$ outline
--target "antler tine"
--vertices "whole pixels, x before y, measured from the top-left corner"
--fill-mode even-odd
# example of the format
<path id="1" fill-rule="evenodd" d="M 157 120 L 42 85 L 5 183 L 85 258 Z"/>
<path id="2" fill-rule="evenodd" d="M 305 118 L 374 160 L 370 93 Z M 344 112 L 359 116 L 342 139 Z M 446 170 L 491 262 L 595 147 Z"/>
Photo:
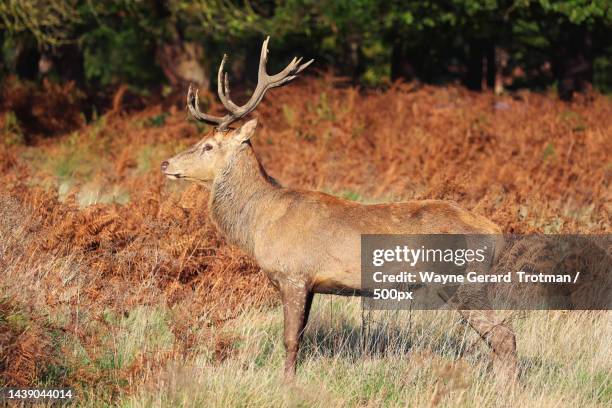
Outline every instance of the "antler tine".
<path id="1" fill-rule="evenodd" d="M 260 55 L 260 60 L 258 74 L 258 84 L 268 76 L 266 70 L 268 50 L 268 45 L 270 37 L 268 36 L 267 36 L 262 45 L 262 47 Z"/>
<path id="2" fill-rule="evenodd" d="M 314 59 L 312 59 L 307 62 L 303 64 L 297 69 L 295 73 L 296 75 L 300 73 L 314 62 Z M 301 58 L 300 59 L 301 61 Z"/>
<path id="3" fill-rule="evenodd" d="M 315 60 L 311 60 L 301 65 L 302 58 L 295 57 L 282 71 L 274 75 L 270 76 L 266 74 L 266 80 L 270 87 L 274 87 L 282 85 L 290 81 L 286 79 L 290 76 L 292 80 Z"/>
<path id="4" fill-rule="evenodd" d="M 227 59 L 227 54 L 224 54 L 222 61 L 219 67 L 218 74 L 217 82 L 218 94 L 221 101 L 224 106 L 229 112 L 233 113 L 239 108 L 229 97 L 229 79 L 227 73 L 224 73 L 224 65 Z"/>
<path id="5" fill-rule="evenodd" d="M 225 119 L 219 117 L 206 114 L 200 111 L 199 106 L 198 90 L 196 89 L 195 95 L 194 95 L 191 83 L 188 90 L 187 99 L 187 105 L 188 109 L 192 116 L 198 120 L 211 124 L 221 124 Z"/>
<path id="6" fill-rule="evenodd" d="M 231 101 L 230 96 L 229 77 L 228 73 L 224 73 L 224 89 L 226 98 L 229 106 L 233 109 L 237 109 L 239 107 Z"/>
<path id="7" fill-rule="evenodd" d="M 309 65 L 315 61 L 312 59 L 302 65 L 298 65 L 302 58 L 300 58 L 296 61 L 295 65 L 290 72 L 291 75 L 285 77 L 277 81 L 274 81 L 268 85 L 270 88 L 274 87 L 278 87 L 284 85 L 297 77 L 299 73 L 309 66 Z M 276 75 L 280 75 L 280 73 Z"/>

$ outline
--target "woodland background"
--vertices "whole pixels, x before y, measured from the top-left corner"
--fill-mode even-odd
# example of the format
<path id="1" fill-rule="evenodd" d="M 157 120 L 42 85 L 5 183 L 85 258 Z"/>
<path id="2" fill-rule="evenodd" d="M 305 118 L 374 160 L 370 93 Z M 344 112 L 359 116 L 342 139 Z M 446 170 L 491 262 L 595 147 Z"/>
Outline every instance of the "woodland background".
<path id="1" fill-rule="evenodd" d="M 15 75 L 21 79 L 35 81 L 44 77 L 56 81 L 75 81 L 98 108 L 104 108 L 114 87 L 125 84 L 138 93 L 164 92 L 165 87 L 194 82 L 207 87 L 214 81 L 217 65 L 225 51 L 231 54 L 234 83 L 253 83 L 262 38 L 270 34 L 275 57 L 270 68 L 277 68 L 295 54 L 317 59 L 317 69 L 352 79 L 352 83 L 372 87 L 385 86 L 398 79 L 438 84 L 459 82 L 474 90 L 493 88 L 495 75 L 505 76 L 510 89 L 556 87 L 564 100 L 591 85 L 603 92 L 612 91 L 612 8 L 608 0 L 441 0 L 437 1 L 309 0 L 267 1 L 198 0 L 194 1 L 110 0 L 99 2 L 84 0 L 3 0 L 0 4 L 1 47 L 0 76 Z"/>

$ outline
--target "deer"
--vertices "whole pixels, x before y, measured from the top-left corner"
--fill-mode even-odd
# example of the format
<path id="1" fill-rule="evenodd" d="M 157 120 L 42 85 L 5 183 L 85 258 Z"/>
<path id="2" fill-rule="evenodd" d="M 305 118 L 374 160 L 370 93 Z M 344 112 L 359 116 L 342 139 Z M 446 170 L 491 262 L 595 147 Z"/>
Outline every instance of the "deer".
<path id="1" fill-rule="evenodd" d="M 227 113 L 223 117 L 200 112 L 198 94 L 190 85 L 187 95 L 187 110 L 196 120 L 216 126 L 194 146 L 160 163 L 162 172 L 168 179 L 194 182 L 209 191 L 208 210 L 212 222 L 230 244 L 234 245 L 253 258 L 280 294 L 284 321 L 283 340 L 285 351 L 284 378 L 290 381 L 295 377 L 298 351 L 309 316 L 314 294 L 362 296 L 360 260 L 361 234 L 501 234 L 501 228 L 484 217 L 465 210 L 453 202 L 433 199 L 383 204 L 364 204 L 339 198 L 322 192 L 285 187 L 268 174 L 258 159 L 251 141 L 257 127 L 257 119 L 252 119 L 236 128 L 229 126 L 244 118 L 258 106 L 269 89 L 285 85 L 299 76 L 314 60 L 302 63 L 302 58 L 295 58 L 279 73 L 270 76 L 266 71 L 269 36 L 261 47 L 257 84 L 248 101 L 240 107 L 231 100 L 228 75 L 223 70 L 228 55 L 223 56 L 218 72 L 217 94 Z M 514 379 L 518 376 L 515 334 L 506 322 L 496 322 L 495 311 L 458 309 L 463 321 L 470 325 L 491 349 L 491 364 Z"/>

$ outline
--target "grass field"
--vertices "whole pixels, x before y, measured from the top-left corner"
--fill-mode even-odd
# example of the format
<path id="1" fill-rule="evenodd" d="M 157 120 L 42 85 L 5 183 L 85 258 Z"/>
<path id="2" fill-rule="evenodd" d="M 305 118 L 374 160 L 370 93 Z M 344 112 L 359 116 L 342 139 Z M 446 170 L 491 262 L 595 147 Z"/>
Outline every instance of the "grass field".
<path id="1" fill-rule="evenodd" d="M 187 120 L 185 110 L 152 106 L 141 112 L 124 112 L 118 100 L 114 109 L 83 126 L 66 107 L 72 125 L 52 138 L 34 135 L 8 111 L 0 115 L 0 365 L 0 386 L 71 386 L 78 392 L 78 406 L 262 406 L 277 405 L 290 406 L 610 406 L 612 402 L 612 315 L 608 312 L 517 312 L 513 317 L 523 375 L 519 385 L 511 388 L 488 375 L 488 352 L 472 332 L 459 323 L 458 315 L 445 312 L 377 312 L 372 317 L 363 352 L 360 300 L 319 296 L 305 338 L 295 384 L 282 384 L 282 315 L 275 293 L 253 261 L 225 242 L 207 218 L 207 193 L 199 187 L 163 179 L 158 163 L 198 140 L 208 129 Z M 253 145 L 269 173 L 287 186 L 321 190 L 356 201 L 377 202 L 430 198 L 450 199 L 497 222 L 505 232 L 611 233 L 612 99 L 595 94 L 569 105 L 550 95 L 525 92 L 511 95 L 472 94 L 459 87 L 421 87 L 401 83 L 385 91 L 364 93 L 325 77 L 273 91 L 258 111 L 260 126 Z"/>

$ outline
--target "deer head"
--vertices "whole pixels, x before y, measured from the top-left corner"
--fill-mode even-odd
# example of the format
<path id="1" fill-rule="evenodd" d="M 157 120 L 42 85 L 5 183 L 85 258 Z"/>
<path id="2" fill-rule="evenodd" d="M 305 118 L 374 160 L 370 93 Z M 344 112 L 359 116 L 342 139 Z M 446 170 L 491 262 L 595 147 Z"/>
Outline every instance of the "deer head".
<path id="1" fill-rule="evenodd" d="M 298 74 L 311 64 L 313 59 L 301 65 L 302 58 L 294 58 L 285 69 L 275 75 L 268 75 L 266 70 L 269 36 L 262 45 L 258 74 L 258 83 L 248 102 L 242 106 L 236 105 L 230 98 L 229 81 L 228 76 L 223 69 L 228 55 L 224 55 L 218 71 L 218 92 L 219 98 L 228 113 L 222 117 L 210 115 L 200 111 L 198 101 L 198 91 L 194 93 L 190 85 L 187 97 L 187 106 L 190 113 L 196 120 L 210 124 L 218 125 L 211 132 L 191 148 L 161 163 L 161 171 L 169 178 L 190 180 L 206 185 L 210 185 L 220 171 L 237 152 L 244 148 L 250 147 L 249 141 L 255 130 L 258 121 L 254 118 L 235 130 L 228 126 L 241 119 L 253 111 L 261 101 L 268 90 L 272 88 L 284 85 L 296 78 Z"/>

